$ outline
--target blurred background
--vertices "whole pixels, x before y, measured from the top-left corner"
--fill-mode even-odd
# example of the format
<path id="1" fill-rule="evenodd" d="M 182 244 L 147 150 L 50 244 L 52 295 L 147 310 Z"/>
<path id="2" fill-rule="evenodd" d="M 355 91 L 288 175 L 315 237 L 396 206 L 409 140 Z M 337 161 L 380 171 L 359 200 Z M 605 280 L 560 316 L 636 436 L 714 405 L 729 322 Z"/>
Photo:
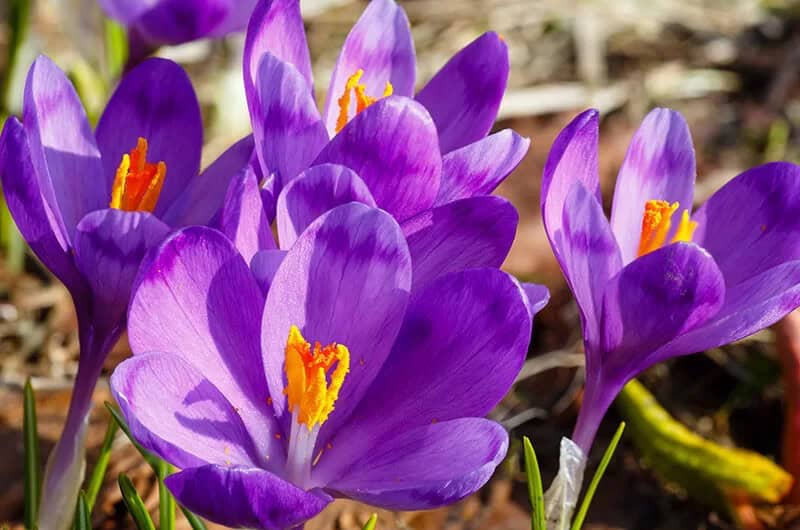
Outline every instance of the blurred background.
<path id="1" fill-rule="evenodd" d="M 538 206 L 541 170 L 554 137 L 578 111 L 595 106 L 603 115 L 600 144 L 601 180 L 608 208 L 616 174 L 637 124 L 652 106 L 668 106 L 683 112 L 694 136 L 698 166 L 697 204 L 743 169 L 770 160 L 800 161 L 800 2 L 773 0 L 580 0 L 398 0 L 410 17 L 418 58 L 418 82 L 424 83 L 453 53 L 488 29 L 500 32 L 510 46 L 511 77 L 496 129 L 511 127 L 532 139 L 532 149 L 520 167 L 497 191 L 518 207 L 521 217 L 517 239 L 504 268 L 520 278 L 549 285 L 553 301 L 537 318 L 531 353 L 513 391 L 492 415 L 511 430 L 513 442 L 507 461 L 483 491 L 453 507 L 425 513 L 380 513 L 379 529 L 522 530 L 530 527 L 526 488 L 520 464 L 520 437 L 528 435 L 536 448 L 546 484 L 556 472 L 559 439 L 570 434 L 581 399 L 583 372 L 578 314 L 545 237 Z M 610 411 L 589 461 L 589 477 L 621 418 L 630 426 L 599 489 L 586 528 L 647 529 L 800 528 L 800 503 L 769 482 L 781 472 L 769 460 L 796 470 L 800 455 L 781 454 L 800 434 L 785 426 L 800 401 L 800 349 L 794 349 L 796 325 L 763 332 L 740 343 L 655 367 L 640 379 L 658 401 L 637 400 Z M 69 295 L 21 246 L 5 213 L 0 226 L 3 258 L 0 262 L 0 522 L 20 529 L 23 504 L 22 455 L 22 383 L 31 376 L 36 390 L 43 459 L 61 430 L 78 355 L 76 324 Z M 0 113 L 19 113 L 25 71 L 38 53 L 50 55 L 74 80 L 92 117 L 97 116 L 115 82 L 107 51 L 108 34 L 103 15 L 93 0 L 27 0 L 26 31 L 15 62 L 9 58 L 16 36 L 9 0 L 0 0 Z M 241 78 L 242 35 L 220 41 L 198 42 L 158 52 L 183 64 L 192 77 L 202 105 L 206 124 L 204 164 L 250 131 Z M 303 0 L 317 88 L 326 88 L 339 48 L 366 3 L 360 0 Z M 114 479 L 121 470 L 129 474 L 150 507 L 157 508 L 155 477 L 123 436 L 117 437 L 106 484 L 101 492 L 95 528 L 132 528 Z M 107 361 L 106 373 L 97 390 L 89 437 L 89 467 L 103 437 L 108 417 L 101 403 L 110 399 L 106 376 L 129 352 L 124 337 Z M 307 529 L 360 529 L 372 510 L 345 502 L 336 503 Z M 725 449 L 735 446 L 762 454 L 767 460 Z M 655 421 L 646 419 L 653 410 L 670 414 Z"/>

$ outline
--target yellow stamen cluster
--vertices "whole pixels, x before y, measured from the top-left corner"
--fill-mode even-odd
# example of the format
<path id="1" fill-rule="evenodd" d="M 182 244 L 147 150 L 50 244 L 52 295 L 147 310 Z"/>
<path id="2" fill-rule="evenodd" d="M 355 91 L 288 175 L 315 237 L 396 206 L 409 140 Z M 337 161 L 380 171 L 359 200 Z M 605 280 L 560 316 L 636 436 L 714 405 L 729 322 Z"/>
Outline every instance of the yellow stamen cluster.
<path id="1" fill-rule="evenodd" d="M 166 175 L 166 164 L 162 161 L 156 164 L 147 162 L 148 143 L 145 139 L 140 137 L 135 148 L 131 150 L 129 154 L 124 154 L 116 172 L 109 207 L 126 211 L 145 211 L 152 212 L 155 208 L 161 192 Z"/>
<path id="2" fill-rule="evenodd" d="M 297 412 L 297 421 L 312 430 L 314 426 L 323 424 L 332 412 L 345 378 L 349 371 L 350 361 L 349 350 L 343 345 L 334 343 L 323 347 L 319 342 L 315 343 L 312 351 L 311 344 L 305 340 L 297 326 L 291 326 L 285 350 L 285 371 L 287 378 L 285 393 L 288 398 L 289 411 Z"/>
<path id="3" fill-rule="evenodd" d="M 658 249 L 663 246 L 670 231 L 672 215 L 679 209 L 679 202 L 670 203 L 662 200 L 648 200 L 645 205 L 645 210 L 642 221 L 642 227 L 638 252 L 638 257 Z M 686 241 L 691 241 L 694 232 L 697 227 L 697 223 L 691 220 L 688 209 L 682 212 L 680 223 L 671 242 Z"/>
<path id="4" fill-rule="evenodd" d="M 338 133 L 349 122 L 349 112 L 351 100 L 351 92 L 355 94 L 356 102 L 356 115 L 374 103 L 379 99 L 366 94 L 366 85 L 359 83 L 364 72 L 363 69 L 358 69 L 355 73 L 348 78 L 342 96 L 338 99 L 339 113 L 336 124 L 336 132 Z M 386 97 L 393 94 L 393 87 L 391 83 L 387 81 L 384 91 L 381 97 Z"/>

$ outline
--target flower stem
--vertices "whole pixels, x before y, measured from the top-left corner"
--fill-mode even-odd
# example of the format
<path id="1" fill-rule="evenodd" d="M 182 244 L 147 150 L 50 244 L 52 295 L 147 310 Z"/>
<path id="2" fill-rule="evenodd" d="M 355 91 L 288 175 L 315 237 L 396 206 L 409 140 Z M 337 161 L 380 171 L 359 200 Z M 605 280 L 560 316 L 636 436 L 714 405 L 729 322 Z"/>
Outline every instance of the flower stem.
<path id="1" fill-rule="evenodd" d="M 800 503 L 800 487 L 797 482 L 800 477 L 800 313 L 796 310 L 788 315 L 774 326 L 776 337 L 776 348 L 779 354 L 782 370 L 782 377 L 784 392 L 785 413 L 782 446 L 782 463 L 785 468 L 796 480 L 787 500 L 792 503 Z"/>

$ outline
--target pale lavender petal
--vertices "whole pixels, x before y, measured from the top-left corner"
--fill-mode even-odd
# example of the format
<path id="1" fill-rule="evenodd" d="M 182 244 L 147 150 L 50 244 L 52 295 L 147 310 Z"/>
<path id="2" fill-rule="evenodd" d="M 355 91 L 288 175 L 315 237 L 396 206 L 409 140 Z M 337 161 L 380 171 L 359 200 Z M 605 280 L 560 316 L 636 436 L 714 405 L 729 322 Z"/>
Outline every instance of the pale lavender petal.
<path id="1" fill-rule="evenodd" d="M 288 251 L 273 249 L 275 250 L 264 250 L 259 252 L 254 255 L 250 263 L 251 270 L 265 297 L 273 281 L 275 275 L 279 267 L 286 255 Z"/>
<path id="2" fill-rule="evenodd" d="M 412 97 L 414 93 L 416 64 L 414 47 L 408 19 L 403 9 L 393 0 L 372 0 L 348 35 L 342 48 L 331 76 L 324 112 L 325 122 L 330 136 L 335 135 L 339 108 L 338 100 L 343 94 L 348 78 L 360 70 L 364 71 L 359 83 L 365 84 L 367 96 L 378 97 L 384 93 L 386 83 L 390 82 L 396 95 Z M 351 97 L 352 102 L 350 117 L 355 110 L 355 98 Z"/>
<path id="3" fill-rule="evenodd" d="M 336 135 L 315 160 L 314 164 L 331 163 L 347 166 L 356 172 L 368 186 L 378 206 L 392 214 L 397 219 L 402 221 L 431 207 L 438 193 L 442 163 L 434 124 L 425 108 L 408 98 L 393 96 L 378 101 L 351 120 L 340 133 Z"/>
<path id="4" fill-rule="evenodd" d="M 302 173 L 284 189 L 278 199 L 277 208 L 277 220 L 278 234 L 281 248 L 288 249 L 293 245 L 299 235 L 318 217 L 333 208 L 351 202 L 359 202 L 376 208 L 375 202 L 367 186 L 356 173 L 347 167 L 333 164 L 324 164 L 312 167 Z"/>
<path id="5" fill-rule="evenodd" d="M 509 58 L 507 45 L 497 33 L 487 32 L 457 53 L 428 83 L 417 95 L 417 100 L 427 108 L 436 124 L 442 153 L 447 153 L 481 139 L 489 132 L 496 118 L 508 79 L 509 71 Z"/>
<path id="6" fill-rule="evenodd" d="M 186 468 L 210 463 L 222 465 L 256 465 L 261 461 L 237 410 L 210 381 L 184 360 L 174 354 L 148 353 L 135 356 L 121 363 L 115 370 L 111 379 L 111 388 L 135 438 L 145 447 L 179 468 Z"/>
<path id="7" fill-rule="evenodd" d="M 163 187 L 154 213 L 159 217 L 163 215 L 194 178 L 198 176 L 203 139 L 203 125 L 198 102 L 190 80 L 184 70 L 174 62 L 164 59 L 154 58 L 146 61 L 125 75 L 110 100 L 98 124 L 96 133 L 103 160 L 105 189 L 109 190 L 123 155 L 137 146 L 138 137 L 146 139 L 149 145 L 148 160 L 152 162 L 164 161 L 167 169 Z M 110 202 L 110 192 L 106 192 L 104 207 Z"/>
<path id="8" fill-rule="evenodd" d="M 550 294 L 549 290 L 546 286 L 538 284 L 523 282 L 521 285 L 527 297 L 531 314 L 535 314 L 542 310 L 549 302 L 550 298 Z"/>
<path id="9" fill-rule="evenodd" d="M 149 9 L 141 13 L 137 18 L 134 25 L 137 33 L 154 45 L 163 44 L 180 44 L 207 37 L 222 37 L 229 33 L 244 29 L 256 0 L 161 0 Z"/>
<path id="10" fill-rule="evenodd" d="M 530 140 L 520 136 L 512 130 L 507 129 L 450 152 L 443 157 L 441 184 L 436 201 L 437 206 L 457 199 L 490 194 L 518 165 L 528 151 Z"/>
<path id="11" fill-rule="evenodd" d="M 258 251 L 276 248 L 276 244 L 262 199 L 256 175 L 252 170 L 246 169 L 233 179 L 227 192 L 219 218 L 219 228 L 232 242 L 244 259 L 247 264 Z"/>
<path id="12" fill-rule="evenodd" d="M 98 0 L 98 3 L 108 16 L 125 25 L 129 25 L 145 12 L 158 4 L 160 0 Z"/>
<path id="13" fill-rule="evenodd" d="M 645 204 L 648 200 L 663 200 L 670 203 L 677 202 L 681 205 L 679 213 L 686 209 L 691 210 L 696 172 L 694 150 L 688 126 L 680 113 L 667 109 L 655 109 L 648 114 L 633 138 L 617 178 L 611 217 L 611 226 L 620 247 L 624 263 L 628 263 L 637 257 Z M 678 223 L 673 223 L 672 234 L 676 229 Z"/>
<path id="14" fill-rule="evenodd" d="M 515 237 L 518 218 L 517 210 L 506 199 L 492 196 L 480 196 L 455 201 L 426 211 L 403 223 L 402 228 L 407 240 L 414 270 L 412 290 L 446 273 L 481 267 L 499 267 L 507 256 Z"/>

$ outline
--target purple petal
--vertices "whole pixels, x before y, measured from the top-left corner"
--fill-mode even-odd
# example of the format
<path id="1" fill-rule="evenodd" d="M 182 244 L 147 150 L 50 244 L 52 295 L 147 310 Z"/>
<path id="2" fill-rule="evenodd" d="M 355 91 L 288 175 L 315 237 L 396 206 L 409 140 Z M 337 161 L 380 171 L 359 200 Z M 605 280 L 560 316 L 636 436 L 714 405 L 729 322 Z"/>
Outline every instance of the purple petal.
<path id="1" fill-rule="evenodd" d="M 786 162 L 775 162 L 753 168 L 741 174 L 720 189 L 701 207 L 693 218 L 699 224 L 693 240 L 705 248 L 714 258 L 725 277 L 726 284 L 730 287 L 788 261 L 800 259 L 800 167 Z"/>
<path id="2" fill-rule="evenodd" d="M 416 510 L 429 509 L 453 503 L 475 492 L 486 483 L 505 456 L 508 446 L 508 434 L 498 423 L 479 418 L 463 418 L 393 433 L 391 438 L 380 440 L 369 450 L 362 453 L 362 458 L 354 464 L 350 472 L 330 487 L 347 496 L 372 505 L 394 510 Z"/>
<path id="3" fill-rule="evenodd" d="M 543 171 L 541 195 L 541 208 L 545 229 L 556 256 L 561 252 L 555 240 L 557 233 L 562 227 L 564 204 L 572 188 L 575 181 L 580 181 L 588 192 L 596 198 L 597 202 L 601 202 L 597 156 L 599 132 L 598 111 L 590 109 L 577 116 L 558 136 L 552 146 Z"/>
<path id="4" fill-rule="evenodd" d="M 279 190 L 310 164 L 329 140 L 307 82 L 294 66 L 277 58 L 268 52 L 263 54 L 256 80 L 256 95 L 250 105 L 256 148 L 264 173 L 275 173 Z"/>
<path id="5" fill-rule="evenodd" d="M 433 206 L 439 187 L 442 163 L 434 124 L 426 110 L 422 106 L 407 98 L 393 96 L 382 99 L 360 113 L 345 126 L 320 153 L 313 165 L 331 163 L 343 165 L 352 169 L 366 182 L 377 204 L 401 221 Z"/>
<path id="6" fill-rule="evenodd" d="M 99 313 L 94 315 L 95 319 L 106 323 L 113 328 L 123 323 L 133 284 L 138 272 L 140 265 L 148 250 L 159 244 L 169 232 L 169 228 L 156 217 L 146 212 L 129 212 L 113 209 L 104 209 L 87 214 L 79 223 L 76 232 L 74 244 L 76 265 L 86 279 L 92 292 L 95 301 L 94 306 L 101 309 Z"/>
<path id="7" fill-rule="evenodd" d="M 508 129 L 494 134 L 449 153 L 443 157 L 441 184 L 436 201 L 436 206 L 459 199 L 480 195 L 488 195 L 516 168 L 528 151 L 530 140 L 522 137 Z"/>
<path id="8" fill-rule="evenodd" d="M 333 499 L 325 493 L 317 490 L 307 492 L 267 471 L 254 468 L 209 465 L 201 467 L 187 469 L 168 477 L 165 482 L 180 504 L 206 519 L 230 527 L 243 527 L 267 530 L 281 530 L 298 526 L 319 513 Z"/>
<path id="9" fill-rule="evenodd" d="M 159 2 L 159 0 L 97 0 L 100 6 L 110 18 L 112 18 L 125 25 L 128 25 Z"/>
<path id="10" fill-rule="evenodd" d="M 250 263 L 251 270 L 265 297 L 272 283 L 276 273 L 288 251 L 277 250 L 263 250 L 254 255 Z"/>
<path id="11" fill-rule="evenodd" d="M 12 116 L 6 120 L 0 140 L 0 178 L 7 205 L 17 226 L 28 244 L 43 264 L 55 274 L 72 291 L 84 282 L 76 268 L 69 250 L 69 238 L 59 216 L 51 210 L 51 205 L 44 199 L 38 178 L 31 161 L 31 154 L 23 127 L 16 117 Z"/>
<path id="12" fill-rule="evenodd" d="M 40 189 L 55 219 L 62 219 L 67 233 L 71 237 L 80 219 L 88 212 L 106 207 L 110 199 L 110 180 L 104 177 L 99 151 L 81 103 L 74 88 L 65 75 L 48 57 L 40 56 L 30 68 L 25 86 L 24 99 L 23 126 L 29 143 L 32 167 L 38 176 Z"/>
<path id="13" fill-rule="evenodd" d="M 426 211 L 403 223 L 402 228 L 407 239 L 414 269 L 412 290 L 446 273 L 481 267 L 499 267 L 506 258 L 515 237 L 518 220 L 518 215 L 512 204 L 503 198 L 491 196 L 483 196 L 458 200 Z"/>
<path id="14" fill-rule="evenodd" d="M 521 285 L 528 299 L 529 307 L 531 314 L 535 314 L 542 310 L 549 302 L 550 298 L 550 293 L 548 288 L 543 285 L 531 283 L 522 283 Z"/>
<path id="15" fill-rule="evenodd" d="M 147 448 L 179 468 L 191 467 L 211 463 L 222 465 L 256 465 L 261 459 L 255 451 L 253 444 L 237 410 L 213 384 L 188 363 L 176 355 L 159 353 L 146 353 L 126 360 L 115 369 L 111 379 L 112 391 L 136 439 Z"/>
<path id="16" fill-rule="evenodd" d="M 288 415 L 284 393 L 284 369 L 285 348 L 291 325 L 297 325 L 308 342 L 325 344 L 336 343 L 345 345 L 350 351 L 350 371 L 344 383 L 335 408 L 320 434 L 320 443 L 324 444 L 325 432 L 333 432 L 359 401 L 386 359 L 397 335 L 406 307 L 411 281 L 411 261 L 405 240 L 397 223 L 385 212 L 357 203 L 351 203 L 331 210 L 311 224 L 292 247 L 276 273 L 268 294 L 264 314 L 262 348 L 267 380 L 277 416 L 286 419 Z"/>
<path id="17" fill-rule="evenodd" d="M 96 132 L 99 146 L 102 153 L 105 181 L 108 190 L 123 156 L 136 146 L 138 138 L 145 138 L 149 144 L 148 161 L 155 162 L 164 161 L 167 169 L 164 185 L 154 212 L 160 218 L 198 174 L 203 140 L 203 128 L 199 105 L 191 83 L 185 71 L 177 64 L 165 59 L 154 58 L 146 61 L 124 76 L 109 102 L 98 124 Z M 106 192 L 105 206 L 110 199 L 110 192 Z"/>
<path id="18" fill-rule="evenodd" d="M 222 207 L 227 190 L 233 178 L 247 168 L 253 155 L 254 143 L 252 135 L 248 135 L 225 151 L 222 155 L 201 173 L 199 177 L 191 180 L 184 191 L 174 201 L 162 218 L 169 225 L 176 228 L 194 225 L 208 225 Z"/>
<path id="19" fill-rule="evenodd" d="M 137 17 L 135 27 L 144 39 L 154 44 L 179 44 L 207 37 L 220 37 L 232 32 L 244 29 L 256 0 L 161 0 Z"/>
<path id="20" fill-rule="evenodd" d="M 408 19 L 403 9 L 393 0 L 372 0 L 348 35 L 342 48 L 331 76 L 324 112 L 326 126 L 331 138 L 335 133 L 340 108 L 337 100 L 343 95 L 348 78 L 360 69 L 364 71 L 360 81 L 366 88 L 366 94 L 377 97 L 383 94 L 387 81 L 392 84 L 394 94 L 413 98 L 415 83 L 415 52 Z"/>
<path id="21" fill-rule="evenodd" d="M 160 352 L 175 354 L 185 360 L 212 383 L 239 411 L 261 455 L 270 455 L 273 463 L 279 466 L 283 456 L 281 444 L 273 438 L 275 423 L 265 412 L 268 393 L 261 363 L 259 340 L 264 298 L 246 263 L 227 238 L 218 231 L 202 227 L 191 227 L 180 231 L 165 242 L 157 255 L 140 273 L 140 280 L 133 294 L 129 311 L 129 339 L 133 353 Z"/>
<path id="22" fill-rule="evenodd" d="M 681 212 L 686 209 L 691 211 L 696 172 L 694 150 L 688 126 L 680 113 L 667 109 L 655 109 L 648 114 L 633 138 L 617 178 L 611 218 L 611 226 L 620 247 L 624 263 L 628 263 L 637 257 L 645 205 L 648 200 L 663 200 L 671 203 L 679 202 Z M 673 234 L 677 226 L 674 222 Z"/>
<path id="23" fill-rule="evenodd" d="M 233 243 L 248 264 L 254 255 L 261 250 L 274 249 L 276 245 L 267 214 L 262 199 L 257 178 L 254 172 L 248 169 L 243 171 L 232 180 L 220 213 L 219 228 Z"/>
<path id="24" fill-rule="evenodd" d="M 725 283 L 721 272 L 710 255 L 697 245 L 686 243 L 675 243 L 640 257 L 624 268 L 610 281 L 603 297 L 601 351 L 604 374 L 613 373 L 626 378 L 633 377 L 649 366 L 648 355 L 674 338 L 703 324 L 715 315 L 722 307 L 725 296 Z"/>
<path id="25" fill-rule="evenodd" d="M 352 202 L 359 202 L 372 207 L 377 207 L 367 186 L 356 173 L 347 167 L 333 164 L 324 164 L 309 168 L 288 185 L 279 196 L 277 206 L 278 232 L 281 248 L 288 249 L 293 245 L 299 235 L 319 216 L 335 207 Z"/>
<path id="26" fill-rule="evenodd" d="M 444 276 L 414 294 L 399 335 L 390 356 L 368 392 L 351 417 L 332 440 L 332 448 L 325 452 L 311 478 L 317 483 L 329 483 L 334 489 L 341 473 L 359 473 L 357 463 L 378 441 L 389 439 L 396 433 L 438 422 L 469 416 L 485 416 L 509 390 L 525 359 L 532 329 L 532 318 L 524 295 L 518 283 L 507 274 L 496 269 L 473 269 Z"/>
<path id="27" fill-rule="evenodd" d="M 495 120 L 507 84 L 509 72 L 509 58 L 507 45 L 496 32 L 487 32 L 457 53 L 428 83 L 417 95 L 417 100 L 427 108 L 436 124 L 442 153 L 447 153 L 481 139 L 489 132 Z"/>

